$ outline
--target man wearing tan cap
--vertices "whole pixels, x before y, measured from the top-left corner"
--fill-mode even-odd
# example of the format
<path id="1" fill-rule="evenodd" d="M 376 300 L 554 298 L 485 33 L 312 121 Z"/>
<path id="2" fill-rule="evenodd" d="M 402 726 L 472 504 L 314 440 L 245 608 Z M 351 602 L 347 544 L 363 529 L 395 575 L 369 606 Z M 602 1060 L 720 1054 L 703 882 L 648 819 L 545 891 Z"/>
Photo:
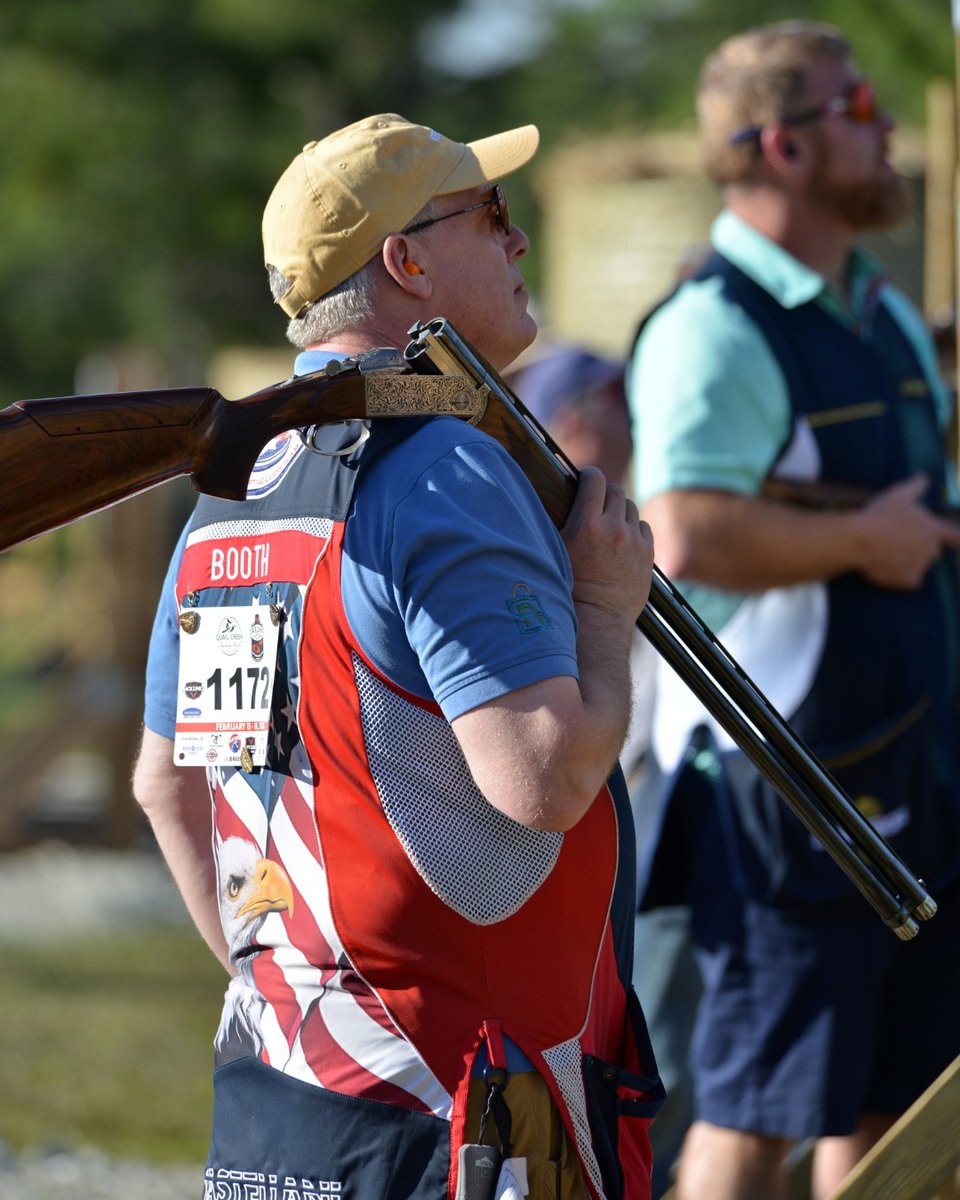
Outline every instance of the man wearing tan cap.
<path id="1" fill-rule="evenodd" d="M 447 1197 L 649 1197 L 649 1123 L 662 1094 L 640 1011 L 630 991 L 634 836 L 616 759 L 627 727 L 631 629 L 647 595 L 653 544 L 623 490 L 588 468 L 561 536 L 503 447 L 464 422 L 444 417 L 305 429 L 266 446 L 242 504 L 202 499 L 172 560 L 150 647 L 144 741 L 134 785 L 199 928 L 232 975 L 216 1040 L 215 1110 L 205 1196 L 246 1187 L 265 1197 Z M 510 220 L 500 180 L 532 159 L 539 138 L 532 125 L 465 145 L 390 114 L 372 117 L 306 146 L 280 178 L 263 215 L 265 262 L 303 373 L 377 346 L 403 347 L 415 322 L 443 316 L 501 370 L 535 337 L 519 264 L 530 242 Z M 199 771 L 177 728 L 187 707 L 237 719 L 217 721 Z M 235 733 L 247 710 L 269 711 L 269 737 L 259 762 Z"/>

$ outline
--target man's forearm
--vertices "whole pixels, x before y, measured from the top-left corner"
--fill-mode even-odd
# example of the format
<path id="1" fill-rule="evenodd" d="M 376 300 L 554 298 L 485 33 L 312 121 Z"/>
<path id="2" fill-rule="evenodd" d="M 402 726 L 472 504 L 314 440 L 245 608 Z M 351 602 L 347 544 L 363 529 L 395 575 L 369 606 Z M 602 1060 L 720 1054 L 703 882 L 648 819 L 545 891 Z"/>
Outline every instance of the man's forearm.
<path id="1" fill-rule="evenodd" d="M 513 691 L 453 720 L 453 728 L 477 785 L 491 803 L 512 818 L 533 828 L 560 831 L 573 827 L 587 811 L 616 762 L 626 734 L 630 708 L 630 647 L 634 629 L 625 614 L 577 603 L 579 678 L 558 676 Z"/>
<path id="2" fill-rule="evenodd" d="M 649 500 L 642 513 L 655 532 L 658 564 L 669 578 L 691 581 L 731 591 L 750 592 L 827 578 L 858 568 L 863 556 L 862 518 L 855 512 L 817 512 L 790 508 L 772 501 L 708 490 L 668 492 Z"/>
<path id="3" fill-rule="evenodd" d="M 584 603 L 576 603 L 578 623 L 577 653 L 580 672 L 580 687 L 586 721 L 585 739 L 592 749 L 588 756 L 597 763 L 605 778 L 616 762 L 622 749 L 630 719 L 631 701 L 631 651 L 636 625 L 623 613 L 615 613 Z"/>
<path id="4" fill-rule="evenodd" d="M 173 742 L 146 729 L 134 775 L 134 794 L 149 820 L 159 847 L 198 930 L 217 958 L 229 969 L 227 949 L 219 919 L 216 873 L 212 850 L 212 818 L 209 790 L 204 771 L 199 768 L 179 768 L 173 765 Z"/>

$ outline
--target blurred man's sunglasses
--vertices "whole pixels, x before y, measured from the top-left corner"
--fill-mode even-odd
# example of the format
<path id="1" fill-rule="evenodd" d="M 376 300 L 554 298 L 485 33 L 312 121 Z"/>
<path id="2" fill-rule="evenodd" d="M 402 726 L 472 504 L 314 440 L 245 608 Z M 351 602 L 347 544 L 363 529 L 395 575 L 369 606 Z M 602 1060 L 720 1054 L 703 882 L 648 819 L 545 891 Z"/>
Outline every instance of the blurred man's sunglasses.
<path id="1" fill-rule="evenodd" d="M 792 126 L 843 116 L 858 124 L 873 124 L 881 113 L 872 84 L 867 79 L 861 79 L 846 93 L 829 99 L 817 107 L 795 114 L 784 116 L 777 121 L 765 123 Z M 764 125 L 752 125 L 739 130 L 728 139 L 730 145 L 740 145 L 759 138 Z"/>

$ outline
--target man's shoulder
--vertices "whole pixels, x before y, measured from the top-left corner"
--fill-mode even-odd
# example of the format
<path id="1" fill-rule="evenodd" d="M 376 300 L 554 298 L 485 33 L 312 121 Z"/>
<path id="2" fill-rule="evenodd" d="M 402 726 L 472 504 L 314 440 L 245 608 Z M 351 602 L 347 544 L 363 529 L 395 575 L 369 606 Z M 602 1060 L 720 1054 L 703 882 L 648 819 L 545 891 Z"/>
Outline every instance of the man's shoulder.
<path id="1" fill-rule="evenodd" d="M 712 272 L 706 275 L 699 275 L 683 281 L 654 306 L 650 314 L 650 322 L 661 318 L 666 314 L 686 316 L 713 312 L 735 303 L 730 294 L 725 277 L 720 272 Z"/>
<path id="2" fill-rule="evenodd" d="M 407 513 L 425 506 L 430 511 L 448 508 L 470 510 L 480 502 L 497 514 L 512 513 L 514 520 L 522 514 L 524 520 L 542 507 L 526 475 L 499 441 L 460 418 L 443 416 L 410 423 L 406 431 L 383 427 L 399 423 L 375 422 L 368 461 L 361 471 L 358 485 L 367 503 L 367 512 L 377 507 L 391 522 L 402 505 Z M 438 506 L 434 501 L 442 495 L 450 504 Z"/>
<path id="3" fill-rule="evenodd" d="M 385 437 L 392 441 L 402 441 L 405 448 L 418 453 L 429 453 L 435 450 L 443 452 L 461 445 L 492 443 L 498 445 L 493 439 L 463 418 L 445 415 L 423 418 L 404 419 L 395 422 L 387 421 L 375 422 L 372 427 L 375 437 Z M 395 428 L 396 434 L 390 435 Z"/>
<path id="4" fill-rule="evenodd" d="M 740 262 L 746 256 L 736 239 L 729 236 L 720 239 L 720 246 L 704 246 L 692 270 L 655 304 L 641 323 L 641 332 L 645 332 L 655 322 L 662 328 L 674 322 L 730 317 L 736 318 L 744 306 L 744 293 L 751 293 L 756 286 L 766 291 L 763 280 L 756 280 L 748 262 Z M 725 214 L 734 230 L 744 229 L 744 236 L 755 234 L 742 222 L 735 222 L 729 214 Z M 729 228 L 720 218 L 714 226 L 714 237 Z"/>
<path id="5" fill-rule="evenodd" d="M 648 358 L 667 358 L 673 361 L 692 363 L 706 356 L 710 360 L 756 353 L 760 335 L 755 323 L 729 288 L 727 279 L 721 273 L 685 281 L 645 320 L 639 335 L 636 349 L 638 356 Z"/>
<path id="6" fill-rule="evenodd" d="M 479 458 L 490 465 L 488 469 L 510 471 L 516 468 L 505 448 L 495 439 L 463 419 L 450 416 L 439 416 L 429 418 L 395 422 L 376 422 L 372 429 L 370 461 L 382 470 L 388 467 L 393 478 L 408 477 L 416 479 L 427 469 L 447 463 L 454 472 L 471 468 Z"/>
<path id="7" fill-rule="evenodd" d="M 886 310 L 901 329 L 913 337 L 926 341 L 932 339 L 932 334 L 925 318 L 920 310 L 910 297 L 899 287 L 889 280 L 884 280 L 880 292 L 880 300 L 882 307 Z"/>

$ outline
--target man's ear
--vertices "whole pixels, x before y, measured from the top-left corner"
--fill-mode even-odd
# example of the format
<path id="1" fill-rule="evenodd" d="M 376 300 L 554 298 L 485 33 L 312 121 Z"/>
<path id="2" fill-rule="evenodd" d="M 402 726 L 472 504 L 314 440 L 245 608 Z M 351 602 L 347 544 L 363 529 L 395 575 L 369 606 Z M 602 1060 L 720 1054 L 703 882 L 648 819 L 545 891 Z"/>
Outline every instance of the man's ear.
<path id="1" fill-rule="evenodd" d="M 402 235 L 391 235 L 385 240 L 382 250 L 382 259 L 387 272 L 396 283 L 407 292 L 417 297 L 428 297 L 432 291 L 432 285 L 424 257 L 410 240 Z"/>
<path id="2" fill-rule="evenodd" d="M 802 146 L 788 128 L 781 124 L 772 123 L 763 127 L 760 133 L 760 144 L 766 161 L 779 174 L 795 174 L 806 171 L 808 157 Z"/>

